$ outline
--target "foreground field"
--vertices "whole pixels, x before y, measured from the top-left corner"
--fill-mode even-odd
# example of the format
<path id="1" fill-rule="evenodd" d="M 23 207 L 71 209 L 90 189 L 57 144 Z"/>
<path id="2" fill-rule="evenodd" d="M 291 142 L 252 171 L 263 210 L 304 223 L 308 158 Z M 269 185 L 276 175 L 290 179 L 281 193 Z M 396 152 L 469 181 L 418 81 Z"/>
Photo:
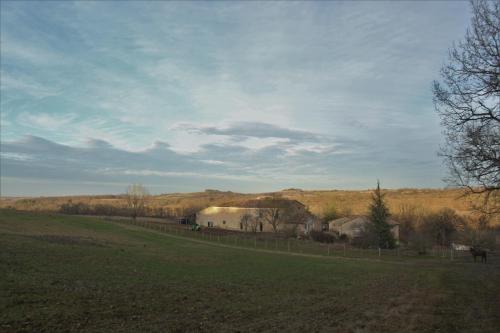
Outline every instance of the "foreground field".
<path id="1" fill-rule="evenodd" d="M 0 211 L 0 331 L 283 331 L 368 332 L 391 331 L 418 332 L 498 332 L 500 328 L 500 269 L 498 265 L 407 260 L 399 263 L 326 258 L 301 257 L 225 247 L 162 234 L 138 227 L 89 218 L 43 215 Z"/>

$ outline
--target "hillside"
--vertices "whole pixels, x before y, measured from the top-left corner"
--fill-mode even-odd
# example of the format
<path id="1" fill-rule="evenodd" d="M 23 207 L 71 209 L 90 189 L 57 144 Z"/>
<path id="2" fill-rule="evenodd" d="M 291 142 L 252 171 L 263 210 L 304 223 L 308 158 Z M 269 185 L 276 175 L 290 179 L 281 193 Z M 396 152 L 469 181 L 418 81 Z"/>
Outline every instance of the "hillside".
<path id="1" fill-rule="evenodd" d="M 307 191 L 296 189 L 290 189 L 277 192 L 252 194 L 246 194 L 213 190 L 207 190 L 203 192 L 165 194 L 152 196 L 147 203 L 150 215 L 157 215 L 157 211 L 162 211 L 166 214 L 175 215 L 182 215 L 188 212 L 193 212 L 214 205 L 223 205 L 261 198 L 267 196 L 275 196 L 299 201 L 308 207 L 312 213 L 322 217 L 326 211 L 334 209 L 339 213 L 346 215 L 353 214 L 363 214 L 367 211 L 371 196 L 371 190 L 357 191 L 332 190 L 328 191 Z M 445 207 L 454 209 L 460 214 L 469 214 L 470 198 L 462 198 L 462 190 L 452 189 L 400 189 L 384 191 L 390 209 L 393 213 L 397 213 L 404 207 L 410 206 L 429 211 L 436 211 Z M 0 203 L 1 208 L 11 207 L 21 210 L 56 211 L 60 209 L 61 205 L 70 202 L 76 203 L 81 202 L 92 206 L 99 205 L 109 205 L 117 207 L 126 207 L 126 201 L 124 197 L 119 195 L 109 195 L 107 196 L 76 196 L 54 197 L 24 198 L 1 198 Z"/>

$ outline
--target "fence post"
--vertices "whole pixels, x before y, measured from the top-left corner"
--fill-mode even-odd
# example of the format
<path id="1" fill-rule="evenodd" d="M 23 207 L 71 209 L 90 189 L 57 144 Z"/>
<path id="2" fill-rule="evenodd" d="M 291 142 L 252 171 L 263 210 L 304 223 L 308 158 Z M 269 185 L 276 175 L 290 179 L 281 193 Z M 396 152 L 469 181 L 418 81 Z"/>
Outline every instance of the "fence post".
<path id="1" fill-rule="evenodd" d="M 381 257 L 381 249 L 379 246 L 378 251 L 378 256 Z"/>
<path id="2" fill-rule="evenodd" d="M 344 242 L 343 246 L 344 254 L 344 258 L 346 255 L 346 245 Z"/>
<path id="3" fill-rule="evenodd" d="M 330 245 L 328 245 L 328 251 L 327 252 L 329 257 L 330 255 Z"/>
<path id="4" fill-rule="evenodd" d="M 290 252 L 290 241 L 288 238 L 288 252 Z"/>

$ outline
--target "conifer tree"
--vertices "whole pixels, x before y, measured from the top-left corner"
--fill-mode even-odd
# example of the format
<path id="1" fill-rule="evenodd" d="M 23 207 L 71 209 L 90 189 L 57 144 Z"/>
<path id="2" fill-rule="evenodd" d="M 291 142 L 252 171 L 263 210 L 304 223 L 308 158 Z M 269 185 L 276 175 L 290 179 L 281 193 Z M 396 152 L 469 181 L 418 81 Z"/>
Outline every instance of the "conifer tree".
<path id="1" fill-rule="evenodd" d="M 372 224 L 373 231 L 377 238 L 378 246 L 381 248 L 395 248 L 395 240 L 391 232 L 391 227 L 388 222 L 388 219 L 390 215 L 389 210 L 384 201 L 384 196 L 381 191 L 379 181 L 377 181 L 377 187 L 372 196 L 372 202 L 370 206 L 370 217 Z"/>

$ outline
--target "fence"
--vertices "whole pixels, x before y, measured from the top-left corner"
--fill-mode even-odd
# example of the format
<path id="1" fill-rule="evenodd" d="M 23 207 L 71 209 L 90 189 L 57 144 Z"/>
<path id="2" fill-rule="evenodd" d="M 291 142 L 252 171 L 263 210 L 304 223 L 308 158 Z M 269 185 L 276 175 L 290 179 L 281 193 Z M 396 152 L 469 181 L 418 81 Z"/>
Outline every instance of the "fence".
<path id="1" fill-rule="evenodd" d="M 147 220 L 117 219 L 106 219 L 114 222 L 134 225 L 177 236 L 221 244 L 233 247 L 258 249 L 265 250 L 335 257 L 356 258 L 361 258 L 379 260 L 403 261 L 412 258 L 418 260 L 427 260 L 455 262 L 474 262 L 473 258 L 469 251 L 458 251 L 448 247 L 434 247 L 430 249 L 423 255 L 412 249 L 403 247 L 392 249 L 368 249 L 353 247 L 346 243 L 337 243 L 325 244 L 306 239 L 285 238 L 281 235 L 257 233 L 258 234 L 245 233 L 214 228 L 203 228 L 198 231 L 193 231 L 190 225 L 185 225 Z M 488 252 L 488 259 L 490 263 L 500 264 L 500 256 L 495 252 Z"/>

